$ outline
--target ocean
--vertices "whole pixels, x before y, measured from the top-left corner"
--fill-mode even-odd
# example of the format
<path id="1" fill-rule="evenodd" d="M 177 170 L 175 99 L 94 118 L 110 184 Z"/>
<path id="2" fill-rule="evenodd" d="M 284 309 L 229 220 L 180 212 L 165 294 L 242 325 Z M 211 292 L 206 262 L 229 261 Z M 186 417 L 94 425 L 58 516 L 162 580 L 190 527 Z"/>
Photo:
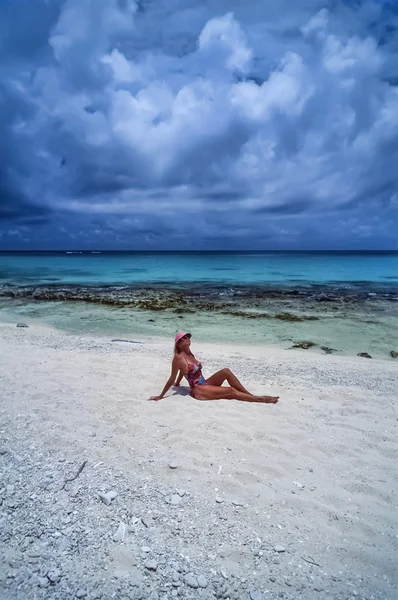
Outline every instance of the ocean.
<path id="1" fill-rule="evenodd" d="M 132 337 L 142 335 L 165 336 L 171 338 L 178 329 L 190 330 L 198 340 L 235 343 L 271 344 L 288 348 L 305 340 L 314 344 L 309 351 L 354 354 L 365 351 L 376 357 L 389 357 L 390 350 L 398 350 L 398 252 L 99 252 L 62 252 L 0 253 L 0 320 L 10 322 L 19 321 L 44 323 L 74 333 Z"/>

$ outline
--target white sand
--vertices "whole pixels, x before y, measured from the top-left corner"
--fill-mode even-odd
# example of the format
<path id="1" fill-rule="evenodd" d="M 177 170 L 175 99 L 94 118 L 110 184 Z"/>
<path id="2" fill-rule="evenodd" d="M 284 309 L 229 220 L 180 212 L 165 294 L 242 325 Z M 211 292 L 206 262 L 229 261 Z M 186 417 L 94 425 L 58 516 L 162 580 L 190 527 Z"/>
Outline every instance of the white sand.
<path id="1" fill-rule="evenodd" d="M 147 397 L 159 393 L 169 375 L 172 341 L 139 338 L 142 344 L 111 343 L 111 338 L 80 338 L 35 325 L 23 330 L 9 324 L 0 324 L 0 391 L 2 418 L 15 423 L 15 431 L 3 431 L 4 443 L 12 443 L 20 418 L 29 418 L 29 435 L 44 440 L 47 446 L 72 450 L 93 464 L 103 460 L 106 465 L 155 481 L 186 488 L 199 502 L 213 502 L 215 497 L 244 504 L 240 516 L 260 538 L 284 545 L 293 558 L 311 557 L 327 575 L 348 585 L 344 598 L 350 598 L 354 585 L 361 598 L 361 588 L 370 589 L 386 599 L 395 597 L 398 536 L 397 485 L 397 385 L 398 361 L 315 355 L 307 351 L 204 344 L 192 339 L 192 349 L 204 364 L 204 376 L 228 365 L 251 391 L 281 395 L 277 406 L 228 401 L 201 402 L 173 389 L 162 402 L 148 402 Z M 243 556 L 227 548 L 219 560 L 226 569 L 238 569 Z M 167 468 L 171 460 L 181 465 L 175 472 Z M 324 597 L 334 597 L 330 590 Z"/>

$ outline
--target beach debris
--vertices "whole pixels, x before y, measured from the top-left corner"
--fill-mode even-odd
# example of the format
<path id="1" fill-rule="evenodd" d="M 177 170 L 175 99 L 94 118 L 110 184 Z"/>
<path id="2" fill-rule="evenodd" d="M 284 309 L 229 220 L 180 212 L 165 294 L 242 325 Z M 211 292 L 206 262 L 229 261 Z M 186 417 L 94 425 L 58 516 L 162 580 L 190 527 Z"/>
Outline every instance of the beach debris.
<path id="1" fill-rule="evenodd" d="M 306 486 L 296 481 L 293 481 L 293 485 L 294 485 L 300 489 L 304 489 L 305 487 Z"/>
<path id="2" fill-rule="evenodd" d="M 275 552 L 280 553 L 284 553 L 286 551 L 284 546 L 280 545 L 275 545 L 273 549 L 274 549 Z"/>
<path id="3" fill-rule="evenodd" d="M 174 470 L 178 468 L 179 466 L 180 465 L 176 462 L 172 462 L 169 464 L 169 468 L 172 470 Z"/>
<path id="4" fill-rule="evenodd" d="M 218 496 L 215 497 L 215 502 L 219 504 L 223 503 L 224 501 L 224 499 L 222 497 Z"/>
<path id="5" fill-rule="evenodd" d="M 142 344 L 142 342 L 132 340 L 122 339 L 112 339 L 111 342 L 131 343 L 134 344 Z"/>
<path id="6" fill-rule="evenodd" d="M 315 561 L 310 557 L 308 559 L 303 556 L 301 556 L 302 560 L 303 560 L 309 564 L 319 567 L 320 567 L 320 564 Z"/>
<path id="7" fill-rule="evenodd" d="M 320 348 L 327 354 L 332 354 L 333 352 L 337 352 L 337 350 L 336 349 L 325 346 L 321 346 Z"/>
<path id="8" fill-rule="evenodd" d="M 357 354 L 357 356 L 362 357 L 368 358 L 371 359 L 372 357 L 369 353 L 365 352 L 361 352 Z"/>
<path id="9" fill-rule="evenodd" d="M 315 343 L 311 341 L 300 341 L 302 342 L 297 342 L 293 344 L 292 348 L 295 348 L 308 349 L 317 345 Z"/>
<path id="10" fill-rule="evenodd" d="M 114 499 L 118 496 L 118 493 L 115 491 L 110 491 L 106 493 L 98 493 L 99 497 L 104 504 L 108 506 L 109 506 Z"/>
<path id="11" fill-rule="evenodd" d="M 7 454 L 8 450 L 4 448 L 0 448 L 0 455 L 3 455 Z"/>
<path id="12" fill-rule="evenodd" d="M 86 465 L 88 461 L 86 460 L 85 460 L 80 467 L 74 477 L 65 479 L 63 486 L 61 488 L 62 491 L 65 488 L 66 484 L 73 481 L 78 478 L 82 471 Z"/>
<path id="13" fill-rule="evenodd" d="M 83 598 L 87 596 L 87 592 L 83 589 L 78 589 L 75 595 L 75 597 L 79 599 L 82 598 Z"/>
<path id="14" fill-rule="evenodd" d="M 25 323 L 24 323 L 20 322 L 22 323 L 17 323 L 16 327 L 19 328 L 28 328 L 29 326 Z"/>
<path id="15" fill-rule="evenodd" d="M 390 356 L 393 358 L 398 358 L 398 352 L 393 350 L 391 351 L 390 352 Z"/>

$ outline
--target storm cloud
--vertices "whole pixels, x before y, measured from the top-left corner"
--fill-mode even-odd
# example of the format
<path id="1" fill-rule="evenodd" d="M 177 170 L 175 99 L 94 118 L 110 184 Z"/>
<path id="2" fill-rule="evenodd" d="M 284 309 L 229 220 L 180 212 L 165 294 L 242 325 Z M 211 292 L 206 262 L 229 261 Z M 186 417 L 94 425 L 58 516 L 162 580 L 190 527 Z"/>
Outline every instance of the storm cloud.
<path id="1" fill-rule="evenodd" d="M 207 3 L 195 0 L 10 0 L 0 3 L 0 248 L 194 249 L 209 248 L 396 248 L 398 201 L 398 11 L 395 1 L 303 0 L 295 6 L 288 0 L 217 0 Z"/>

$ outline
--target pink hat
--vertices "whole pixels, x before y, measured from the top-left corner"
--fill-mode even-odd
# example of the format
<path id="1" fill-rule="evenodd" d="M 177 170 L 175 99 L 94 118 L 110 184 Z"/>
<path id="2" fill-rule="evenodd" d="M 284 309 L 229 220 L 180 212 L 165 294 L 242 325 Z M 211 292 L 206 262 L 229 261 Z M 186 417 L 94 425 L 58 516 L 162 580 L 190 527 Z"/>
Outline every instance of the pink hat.
<path id="1" fill-rule="evenodd" d="M 185 331 L 181 331 L 177 333 L 175 337 L 175 343 L 177 343 L 180 339 L 186 335 L 189 335 L 187 336 L 191 337 L 191 333 L 183 332 Z"/>

